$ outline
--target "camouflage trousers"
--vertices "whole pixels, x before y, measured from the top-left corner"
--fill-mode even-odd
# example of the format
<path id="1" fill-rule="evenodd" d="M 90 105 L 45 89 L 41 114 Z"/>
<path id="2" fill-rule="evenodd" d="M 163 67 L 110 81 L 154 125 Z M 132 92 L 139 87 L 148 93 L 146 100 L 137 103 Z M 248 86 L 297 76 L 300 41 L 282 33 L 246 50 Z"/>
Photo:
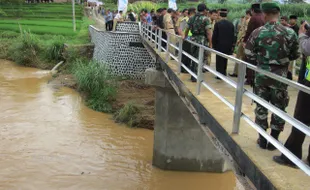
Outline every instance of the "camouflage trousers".
<path id="1" fill-rule="evenodd" d="M 289 100 L 287 89 L 279 89 L 271 88 L 267 86 L 255 86 L 254 92 L 257 95 L 261 98 L 272 104 L 276 107 L 284 111 L 287 106 L 288 106 Z M 255 110 L 255 123 L 257 124 L 264 129 L 268 129 L 268 109 L 257 103 L 257 106 Z M 275 114 L 272 114 L 271 117 L 270 128 L 275 130 L 282 131 L 286 122 Z"/>

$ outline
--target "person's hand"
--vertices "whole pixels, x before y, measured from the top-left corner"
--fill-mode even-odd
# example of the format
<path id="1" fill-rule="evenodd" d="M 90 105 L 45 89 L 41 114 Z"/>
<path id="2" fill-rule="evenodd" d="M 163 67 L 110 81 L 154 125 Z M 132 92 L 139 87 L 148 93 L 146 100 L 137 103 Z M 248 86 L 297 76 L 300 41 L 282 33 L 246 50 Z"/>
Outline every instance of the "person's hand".
<path id="1" fill-rule="evenodd" d="M 299 30 L 299 34 L 303 34 L 306 33 L 305 24 L 306 26 L 307 22 L 305 22 L 300 26 Z"/>

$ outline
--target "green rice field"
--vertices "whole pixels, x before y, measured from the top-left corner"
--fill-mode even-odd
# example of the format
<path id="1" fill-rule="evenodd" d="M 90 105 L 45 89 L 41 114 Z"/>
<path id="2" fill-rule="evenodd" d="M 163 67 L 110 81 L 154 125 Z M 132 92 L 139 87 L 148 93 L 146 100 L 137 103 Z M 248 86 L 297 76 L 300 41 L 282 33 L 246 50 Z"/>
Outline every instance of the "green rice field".
<path id="1" fill-rule="evenodd" d="M 71 36 L 76 34 L 80 31 L 83 20 L 83 10 L 82 5 L 75 5 L 76 13 L 76 23 L 77 31 L 75 32 L 73 31 L 72 12 L 72 4 L 24 4 L 20 6 L 1 5 L 1 9 L 3 10 L 5 14 L 0 15 L 0 31 L 9 31 L 18 32 L 22 30 L 30 31 L 31 33 L 38 34 L 53 34 L 58 35 Z"/>

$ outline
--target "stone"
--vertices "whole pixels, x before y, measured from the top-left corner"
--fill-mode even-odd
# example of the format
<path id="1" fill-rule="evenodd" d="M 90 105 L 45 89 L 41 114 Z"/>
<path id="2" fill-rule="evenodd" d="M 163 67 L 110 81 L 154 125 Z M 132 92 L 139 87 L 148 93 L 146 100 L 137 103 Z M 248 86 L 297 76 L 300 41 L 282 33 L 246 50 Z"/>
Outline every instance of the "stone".
<path id="1" fill-rule="evenodd" d="M 146 48 L 139 46 L 133 46 L 130 44 L 141 44 L 142 40 L 139 31 L 139 27 L 138 23 L 123 22 L 125 23 L 118 23 L 117 25 L 116 32 L 107 32 L 101 31 L 91 26 L 89 28 L 92 43 L 95 45 L 93 56 L 93 59 L 105 65 L 110 69 L 113 76 L 123 76 L 127 77 L 131 79 L 144 79 L 145 75 L 144 73 L 147 68 L 155 68 L 155 60 L 148 52 Z"/>

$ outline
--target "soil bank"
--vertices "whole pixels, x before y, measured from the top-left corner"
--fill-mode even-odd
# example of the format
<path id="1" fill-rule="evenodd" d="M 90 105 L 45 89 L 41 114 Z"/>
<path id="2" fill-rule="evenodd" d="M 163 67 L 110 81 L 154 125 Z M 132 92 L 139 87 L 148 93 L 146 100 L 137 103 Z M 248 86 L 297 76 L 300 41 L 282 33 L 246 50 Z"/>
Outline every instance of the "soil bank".
<path id="1" fill-rule="evenodd" d="M 155 88 L 149 86 L 143 83 L 145 81 L 137 80 L 122 80 L 118 82 L 117 94 L 115 100 L 112 104 L 113 108 L 113 112 L 116 112 L 125 106 L 129 102 L 133 103 L 139 108 L 139 112 L 136 115 L 135 127 L 142 128 L 150 129 L 154 129 L 155 111 L 155 106 L 154 108 L 155 100 Z M 52 79 L 48 82 L 56 88 L 59 88 L 65 86 L 77 90 L 77 84 L 74 78 L 71 74 L 65 74 L 59 73 L 54 75 Z M 83 98 L 86 95 L 81 94 Z"/>

